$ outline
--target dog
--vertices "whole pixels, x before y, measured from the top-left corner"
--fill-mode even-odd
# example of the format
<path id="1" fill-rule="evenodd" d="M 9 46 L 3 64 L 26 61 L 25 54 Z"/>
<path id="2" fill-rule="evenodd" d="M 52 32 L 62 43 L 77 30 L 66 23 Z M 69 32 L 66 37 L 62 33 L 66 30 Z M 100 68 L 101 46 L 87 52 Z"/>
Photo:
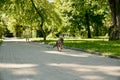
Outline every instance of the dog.
<path id="1" fill-rule="evenodd" d="M 62 37 L 60 38 L 55 42 L 57 43 L 53 46 L 54 47 L 52 48 L 57 47 L 57 49 L 60 53 L 63 47 L 64 41 Z"/>

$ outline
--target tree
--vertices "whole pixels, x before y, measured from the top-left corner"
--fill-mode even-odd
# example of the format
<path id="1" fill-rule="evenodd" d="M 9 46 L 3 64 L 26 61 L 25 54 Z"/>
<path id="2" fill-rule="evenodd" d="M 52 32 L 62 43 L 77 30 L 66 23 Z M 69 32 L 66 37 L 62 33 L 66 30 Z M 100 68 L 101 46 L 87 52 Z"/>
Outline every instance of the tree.
<path id="1" fill-rule="evenodd" d="M 55 5 L 57 13 L 59 14 L 62 20 L 62 24 L 60 28 L 61 28 L 59 32 L 60 33 L 69 33 L 73 35 L 73 36 L 77 35 L 77 31 L 78 33 L 81 28 L 82 18 L 81 12 L 82 12 L 81 6 L 83 1 L 81 0 L 73 0 L 75 1 L 71 0 L 55 0 Z"/>
<path id="2" fill-rule="evenodd" d="M 6 14 L 8 17 L 8 21 L 7 19 L 8 25 L 7 23 L 8 28 L 12 31 L 10 32 L 16 33 L 16 30 L 14 30 L 19 28 L 15 28 L 20 26 L 14 26 L 17 25 L 21 25 L 24 31 L 24 27 L 25 29 L 27 25 L 29 27 L 32 29 L 35 29 L 40 31 L 40 32 L 44 38 L 45 41 L 48 34 L 49 35 L 53 30 L 51 29 L 55 29 L 54 26 L 58 26 L 60 23 L 60 19 L 56 12 L 54 10 L 54 4 L 49 3 L 48 0 L 5 0 L 7 1 L 1 0 L 0 2 L 1 2 L 0 4 L 1 8 L 0 7 L 1 11 L 0 15 L 1 14 Z M 21 31 L 20 32 L 21 34 Z"/>
<path id="3" fill-rule="evenodd" d="M 34 0 L 31 0 L 32 4 L 35 9 L 37 13 L 41 19 L 40 27 L 45 41 L 46 39 L 46 35 L 43 29 L 44 21 L 45 23 L 45 18 L 42 17 L 45 16 L 41 13 L 42 12 L 38 10 L 33 1 Z M 43 10 L 45 9 L 43 8 L 42 8 Z"/>
<path id="4" fill-rule="evenodd" d="M 39 30 L 40 34 L 42 33 L 42 36 L 45 41 L 47 37 L 48 36 L 52 34 L 52 36 L 55 35 L 62 33 L 69 33 L 73 35 L 74 36 L 82 36 L 90 38 L 93 36 L 99 36 L 105 34 L 106 30 L 104 26 L 105 26 L 109 23 L 106 24 L 106 22 L 109 18 L 108 14 L 109 12 L 106 6 L 107 6 L 106 0 L 103 1 L 105 2 L 98 0 L 55 0 L 55 2 L 50 3 L 46 0 L 1 0 L 0 7 L 0 14 L 6 14 L 8 20 L 5 22 L 8 22 L 7 26 L 11 32 L 17 32 L 14 30 L 16 28 L 11 26 L 17 25 L 21 25 L 24 31 L 25 26 L 29 26 L 30 28 L 35 30 Z M 110 34 L 116 31 L 111 30 L 109 31 L 114 31 L 112 32 L 110 32 Z M 102 33 L 103 31 L 101 30 L 104 30 L 104 33 Z M 106 18 L 107 16 L 107 20 Z M 13 27 L 14 29 L 12 29 Z"/>
<path id="5" fill-rule="evenodd" d="M 42 2 L 42 3 L 39 7 L 38 5 L 40 4 L 37 4 L 39 1 L 38 2 L 37 1 L 36 6 L 33 0 L 31 0 L 32 4 L 40 19 L 40 21 L 39 25 L 43 35 L 45 41 L 47 36 L 47 35 L 51 33 L 53 30 L 54 29 L 53 26 L 58 26 L 61 22 L 61 20 L 57 14 L 54 10 L 54 4 L 50 4 L 47 0 L 43 0 L 45 1 L 41 0 L 40 2 Z"/>
<path id="6" fill-rule="evenodd" d="M 105 21 L 103 21 L 105 18 L 106 13 L 108 10 L 106 7 L 106 0 L 103 2 L 104 1 L 94 0 L 73 0 L 75 1 L 71 0 L 55 0 L 55 2 L 57 10 L 59 13 L 62 19 L 62 28 L 61 26 L 62 32 L 64 28 L 64 32 L 67 32 L 73 35 L 81 35 L 83 33 L 89 38 L 90 38 L 95 35 L 96 36 L 98 36 L 102 34 L 101 29 L 103 30 L 106 28 L 104 27 Z M 92 26 L 93 30 L 92 32 L 91 28 Z"/>
<path id="7" fill-rule="evenodd" d="M 112 24 L 109 29 L 109 40 L 120 40 L 120 0 L 108 0 L 109 2 L 110 7 L 111 11 L 112 23 Z"/>

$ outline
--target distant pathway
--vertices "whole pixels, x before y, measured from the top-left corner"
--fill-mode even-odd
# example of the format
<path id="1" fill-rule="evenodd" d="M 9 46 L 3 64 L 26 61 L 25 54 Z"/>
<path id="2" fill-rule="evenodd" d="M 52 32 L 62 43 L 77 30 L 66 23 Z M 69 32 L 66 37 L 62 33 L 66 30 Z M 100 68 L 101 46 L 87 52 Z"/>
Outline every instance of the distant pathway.
<path id="1" fill-rule="evenodd" d="M 55 49 L 57 48 L 51 48 L 51 46 L 38 43 L 34 43 L 32 42 L 28 43 L 24 42 L 24 40 L 21 42 L 18 38 L 17 41 L 7 40 L 0 46 L 0 80 L 120 80 L 120 60 L 116 59 L 107 58 L 90 54 L 81 51 L 77 51 L 68 49 L 63 49 L 63 52 L 59 52 Z"/>

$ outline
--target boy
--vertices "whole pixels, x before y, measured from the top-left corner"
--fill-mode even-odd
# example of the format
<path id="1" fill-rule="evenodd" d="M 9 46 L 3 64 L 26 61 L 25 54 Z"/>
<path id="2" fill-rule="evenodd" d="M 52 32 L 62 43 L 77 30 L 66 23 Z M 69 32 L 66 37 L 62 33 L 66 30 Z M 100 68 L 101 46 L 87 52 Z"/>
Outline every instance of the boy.
<path id="1" fill-rule="evenodd" d="M 29 42 L 30 33 L 30 29 L 28 27 L 25 31 L 26 42 Z"/>

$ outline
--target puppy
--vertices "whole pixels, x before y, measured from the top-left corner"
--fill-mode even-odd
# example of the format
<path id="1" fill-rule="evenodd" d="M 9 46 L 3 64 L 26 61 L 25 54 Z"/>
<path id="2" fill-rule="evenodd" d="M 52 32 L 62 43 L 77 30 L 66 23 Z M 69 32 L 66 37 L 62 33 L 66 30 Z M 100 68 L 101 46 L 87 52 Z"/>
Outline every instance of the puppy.
<path id="1" fill-rule="evenodd" d="M 54 47 L 52 48 L 57 47 L 57 49 L 60 53 L 63 47 L 64 42 L 63 38 L 59 38 L 56 42 L 57 43 L 53 46 Z"/>

